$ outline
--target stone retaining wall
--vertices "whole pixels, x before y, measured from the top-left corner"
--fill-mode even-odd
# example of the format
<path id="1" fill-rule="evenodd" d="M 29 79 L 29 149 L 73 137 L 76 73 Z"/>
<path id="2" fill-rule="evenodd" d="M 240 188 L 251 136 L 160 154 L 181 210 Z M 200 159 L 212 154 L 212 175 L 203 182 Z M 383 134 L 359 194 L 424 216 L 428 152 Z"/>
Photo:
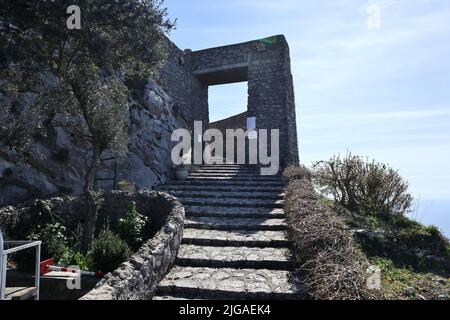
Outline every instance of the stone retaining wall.
<path id="1" fill-rule="evenodd" d="M 144 191 L 134 194 L 114 191 L 105 193 L 103 203 L 99 211 L 98 220 L 107 219 L 111 224 L 125 215 L 129 204 L 134 200 L 140 213 L 149 217 L 155 227 L 151 239 L 144 244 L 130 259 L 113 272 L 106 275 L 93 290 L 84 296 L 82 300 L 126 300 L 151 298 L 159 282 L 172 266 L 175 261 L 182 238 L 184 223 L 184 207 L 172 196 L 161 192 L 149 191 Z M 58 197 L 46 200 L 35 200 L 16 207 L 0 208 L 0 228 L 5 231 L 7 239 L 14 239 L 28 233 L 33 226 L 52 222 L 56 219 L 63 219 L 66 226 L 72 229 L 77 227 L 84 219 L 81 199 L 74 197 Z"/>
<path id="2" fill-rule="evenodd" d="M 140 300 L 151 299 L 155 291 L 158 284 L 173 265 L 175 261 L 181 241 L 184 222 L 184 209 L 180 203 L 173 197 L 169 195 L 160 193 L 168 203 L 171 209 L 168 215 L 166 223 L 156 235 L 141 247 L 137 253 L 127 262 L 123 263 L 120 267 L 113 272 L 106 275 L 97 285 L 93 290 L 81 298 L 81 300 Z"/>

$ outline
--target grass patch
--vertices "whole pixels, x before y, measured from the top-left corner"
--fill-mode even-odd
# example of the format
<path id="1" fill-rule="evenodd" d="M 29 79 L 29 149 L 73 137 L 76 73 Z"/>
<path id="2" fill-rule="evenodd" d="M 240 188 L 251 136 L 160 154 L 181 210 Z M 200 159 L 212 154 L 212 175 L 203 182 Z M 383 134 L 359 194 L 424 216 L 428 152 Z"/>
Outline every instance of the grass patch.
<path id="1" fill-rule="evenodd" d="M 405 267 L 400 268 L 395 266 L 394 262 L 390 259 L 378 257 L 373 257 L 369 260 L 373 265 L 377 265 L 381 270 L 381 279 L 382 291 L 381 291 L 383 298 L 393 300 L 411 300 L 424 299 L 422 300 L 450 299 L 450 279 L 443 278 L 431 273 L 418 273 L 409 268 Z"/>

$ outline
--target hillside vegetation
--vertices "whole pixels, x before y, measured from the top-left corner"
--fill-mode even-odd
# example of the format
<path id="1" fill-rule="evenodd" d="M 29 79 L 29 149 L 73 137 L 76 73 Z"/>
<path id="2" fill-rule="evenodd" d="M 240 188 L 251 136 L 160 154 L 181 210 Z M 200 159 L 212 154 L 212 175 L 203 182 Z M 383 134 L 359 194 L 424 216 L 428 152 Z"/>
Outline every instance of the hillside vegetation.
<path id="1" fill-rule="evenodd" d="M 387 165 L 368 160 L 348 153 L 345 157 L 336 156 L 329 160 L 315 163 L 311 170 L 304 167 L 290 167 L 283 173 L 286 186 L 286 202 L 285 207 L 290 223 L 291 235 L 295 243 L 305 280 L 315 298 L 320 299 L 450 299 L 450 242 L 436 227 L 423 225 L 406 217 L 413 205 L 413 198 L 408 192 L 408 184 L 398 173 Z M 381 270 L 381 287 L 371 289 L 367 284 L 373 268 Z"/>

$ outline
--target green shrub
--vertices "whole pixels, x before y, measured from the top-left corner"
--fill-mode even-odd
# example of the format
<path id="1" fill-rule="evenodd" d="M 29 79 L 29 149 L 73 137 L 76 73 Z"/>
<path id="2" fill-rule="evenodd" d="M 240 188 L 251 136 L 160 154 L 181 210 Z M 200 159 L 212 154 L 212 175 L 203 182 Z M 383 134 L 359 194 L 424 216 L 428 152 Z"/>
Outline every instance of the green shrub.
<path id="1" fill-rule="evenodd" d="M 68 249 L 68 239 L 66 235 L 67 231 L 65 227 L 59 223 L 52 224 L 38 225 L 30 234 L 27 238 L 27 240 L 34 241 L 42 241 L 41 250 L 41 260 L 52 258 L 54 258 L 56 262 L 63 258 Z M 32 267 L 35 259 L 35 252 L 30 249 L 18 254 L 15 258 L 14 257 L 19 269 L 24 269 L 26 270 Z"/>
<path id="2" fill-rule="evenodd" d="M 387 258 L 374 256 L 370 258 L 371 264 L 376 265 L 381 268 L 381 284 L 383 299 L 404 300 L 416 300 L 420 299 L 427 300 L 448 300 L 450 289 L 450 281 L 446 281 L 446 278 L 439 277 L 435 274 L 431 273 L 416 272 L 407 266 L 399 266 L 393 261 Z"/>
<path id="3" fill-rule="evenodd" d="M 75 251 L 68 249 L 64 254 L 62 258 L 58 261 L 58 264 L 62 266 L 77 266 L 82 270 L 93 270 L 93 263 L 91 255 L 88 254 L 84 255 L 81 252 Z"/>
<path id="4" fill-rule="evenodd" d="M 36 230 L 32 232 L 28 238 L 30 240 L 42 240 L 42 248 L 41 255 L 45 258 L 53 258 L 57 260 L 61 259 L 67 249 L 68 239 L 66 235 L 67 231 L 66 227 L 59 223 L 53 224 L 47 224 L 43 226 L 39 226 Z"/>
<path id="5" fill-rule="evenodd" d="M 139 213 L 135 202 L 131 202 L 128 208 L 128 211 L 124 218 L 120 219 L 117 228 L 118 233 L 121 238 L 125 241 L 136 251 L 142 245 L 146 238 L 144 234 L 145 232 L 146 226 L 149 222 L 149 218 Z"/>
<path id="6" fill-rule="evenodd" d="M 390 214 L 405 214 L 410 210 L 413 202 L 412 196 L 407 192 L 408 188 L 408 184 L 396 171 L 385 164 L 366 160 L 359 156 L 355 156 L 349 153 L 345 157 L 335 156 L 328 161 L 322 161 L 318 162 L 313 165 L 313 173 L 314 181 L 324 196 L 332 196 L 340 205 L 363 214 L 389 215 Z"/>
<path id="7" fill-rule="evenodd" d="M 89 253 L 92 258 L 93 267 L 95 268 L 95 271 L 110 272 L 114 270 L 122 263 L 128 260 L 131 255 L 131 250 L 125 241 L 124 241 L 117 235 L 110 231 L 102 231 L 97 239 L 94 239 L 90 253 Z"/>
<path id="8" fill-rule="evenodd" d="M 136 186 L 131 182 L 123 180 L 118 182 L 117 187 L 119 191 L 123 191 L 131 193 L 135 193 L 136 191 Z"/>

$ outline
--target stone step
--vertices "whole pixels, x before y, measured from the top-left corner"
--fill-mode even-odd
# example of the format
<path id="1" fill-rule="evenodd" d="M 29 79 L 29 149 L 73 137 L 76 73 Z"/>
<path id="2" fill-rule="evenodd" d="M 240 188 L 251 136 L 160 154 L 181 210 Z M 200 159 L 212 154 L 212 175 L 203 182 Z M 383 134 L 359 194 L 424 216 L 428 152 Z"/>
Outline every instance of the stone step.
<path id="1" fill-rule="evenodd" d="M 189 228 L 206 230 L 210 229 L 219 230 L 270 230 L 274 231 L 285 230 L 287 229 L 287 225 L 284 219 L 246 218 L 225 218 L 203 217 L 192 217 L 186 219 L 184 224 L 185 228 Z"/>
<path id="2" fill-rule="evenodd" d="M 189 228 L 184 228 L 182 243 L 185 244 L 199 245 L 214 246 L 233 246 L 238 247 L 242 246 L 255 247 L 290 247 L 291 243 L 288 239 L 287 231 L 260 231 L 238 230 L 229 230 L 225 231 L 219 230 L 205 230 Z"/>
<path id="3" fill-rule="evenodd" d="M 214 173 L 233 174 L 241 174 L 239 173 L 248 174 L 260 174 L 260 172 L 259 170 L 239 169 L 228 168 L 218 169 L 210 169 L 207 168 L 203 169 L 198 169 L 192 172 L 193 173 Z"/>
<path id="4" fill-rule="evenodd" d="M 266 199 L 279 200 L 283 199 L 284 195 L 283 193 L 273 192 L 234 192 L 230 191 L 226 192 L 202 191 L 179 191 L 171 190 L 169 187 L 166 191 L 176 197 L 187 197 L 191 196 L 196 198 L 217 199 L 222 199 L 226 198 L 235 199 Z"/>
<path id="5" fill-rule="evenodd" d="M 208 180 L 220 182 L 218 181 L 230 181 L 235 182 L 239 181 L 246 182 L 252 181 L 263 182 L 272 182 L 281 183 L 281 181 L 278 177 L 268 176 L 262 176 L 257 175 L 253 176 L 244 177 L 238 176 L 191 176 L 186 179 L 186 181 L 208 181 Z"/>
<path id="6" fill-rule="evenodd" d="M 206 188 L 210 186 L 222 186 L 235 187 L 233 186 L 240 187 L 255 187 L 255 186 L 259 187 L 263 186 L 264 187 L 283 187 L 282 181 L 263 181 L 247 180 L 243 181 L 235 180 L 226 180 L 204 179 L 188 179 L 184 182 L 178 181 L 173 181 L 168 184 L 171 185 L 182 185 L 205 186 Z"/>
<path id="7" fill-rule="evenodd" d="M 188 297 L 184 297 L 186 298 L 180 297 L 171 296 L 167 295 L 163 295 L 161 296 L 155 295 L 152 299 L 152 300 L 159 301 L 164 301 L 181 300 L 187 300 L 185 301 L 195 300 Z M 203 299 L 194 299 L 197 300 L 205 300 Z"/>
<path id="8" fill-rule="evenodd" d="M 225 206 L 230 207 L 249 207 L 256 208 L 260 207 L 269 208 L 283 208 L 284 200 L 276 200 L 254 199 L 235 199 L 227 198 L 229 199 L 206 198 L 180 197 L 179 199 L 183 205 L 208 206 L 217 206 L 221 207 Z"/>
<path id="9" fill-rule="evenodd" d="M 215 166 L 201 166 L 196 169 L 197 170 L 207 170 L 211 171 L 230 170 L 235 170 L 250 171 L 257 172 L 258 170 L 258 168 L 245 167 L 237 165 L 219 165 Z"/>
<path id="10" fill-rule="evenodd" d="M 285 214 L 283 209 L 279 208 L 259 208 L 233 207 L 203 206 L 196 206 L 184 205 L 187 218 L 188 217 L 198 216 L 215 217 L 238 218 L 285 218 Z"/>
<path id="11" fill-rule="evenodd" d="M 244 164 L 228 163 L 224 163 L 222 164 L 215 164 L 207 165 L 209 164 L 198 165 L 194 166 L 198 169 L 228 169 L 232 168 L 232 169 L 253 170 L 260 170 L 260 168 L 265 166 L 250 164 Z"/>
<path id="12" fill-rule="evenodd" d="M 291 279 L 289 271 L 279 270 L 256 269 L 210 268 L 188 267 L 175 266 L 160 284 L 157 292 L 157 296 L 167 296 L 180 298 L 199 299 L 207 299 L 209 300 L 220 299 L 264 300 L 269 299 L 305 299 L 307 296 L 304 287 Z"/>
<path id="13" fill-rule="evenodd" d="M 207 246 L 181 245 L 177 260 L 177 265 L 181 266 L 196 267 L 225 268 L 249 268 L 260 269 L 283 270 L 292 270 L 295 266 L 295 261 L 291 254 L 289 249 L 285 248 L 261 248 L 239 247 L 223 247 Z"/>
<path id="14" fill-rule="evenodd" d="M 221 166 L 223 167 L 203 167 L 197 168 L 192 171 L 193 173 L 196 172 L 217 173 L 230 171 L 228 172 L 233 173 L 238 172 L 240 173 L 244 173 L 255 174 L 260 175 L 262 171 L 260 166 L 256 168 L 252 167 L 230 167 L 232 166 L 225 167 Z M 276 173 L 276 176 L 280 176 L 281 178 L 281 171 L 280 171 Z"/>
<path id="15" fill-rule="evenodd" d="M 217 167 L 200 167 L 196 169 L 193 170 L 196 171 L 206 171 L 213 172 L 228 171 L 226 170 L 233 171 L 245 171 L 252 172 L 256 172 L 260 171 L 256 169 L 242 167 L 236 166 L 219 166 Z"/>
<path id="16" fill-rule="evenodd" d="M 278 176 L 264 176 L 262 175 L 258 172 L 248 173 L 250 172 L 224 172 L 213 171 L 209 172 L 196 172 L 190 173 L 190 177 L 208 177 L 231 178 L 235 177 L 240 178 L 245 178 L 264 177 L 268 177 L 280 179 L 280 177 Z"/>
<path id="17" fill-rule="evenodd" d="M 284 189 L 280 186 L 236 186 L 210 186 L 204 187 L 206 186 L 184 185 L 167 185 L 161 186 L 155 188 L 162 191 L 197 191 L 201 192 L 205 191 L 224 192 L 239 192 L 257 193 L 264 192 L 264 193 L 268 192 L 281 193 Z"/>

